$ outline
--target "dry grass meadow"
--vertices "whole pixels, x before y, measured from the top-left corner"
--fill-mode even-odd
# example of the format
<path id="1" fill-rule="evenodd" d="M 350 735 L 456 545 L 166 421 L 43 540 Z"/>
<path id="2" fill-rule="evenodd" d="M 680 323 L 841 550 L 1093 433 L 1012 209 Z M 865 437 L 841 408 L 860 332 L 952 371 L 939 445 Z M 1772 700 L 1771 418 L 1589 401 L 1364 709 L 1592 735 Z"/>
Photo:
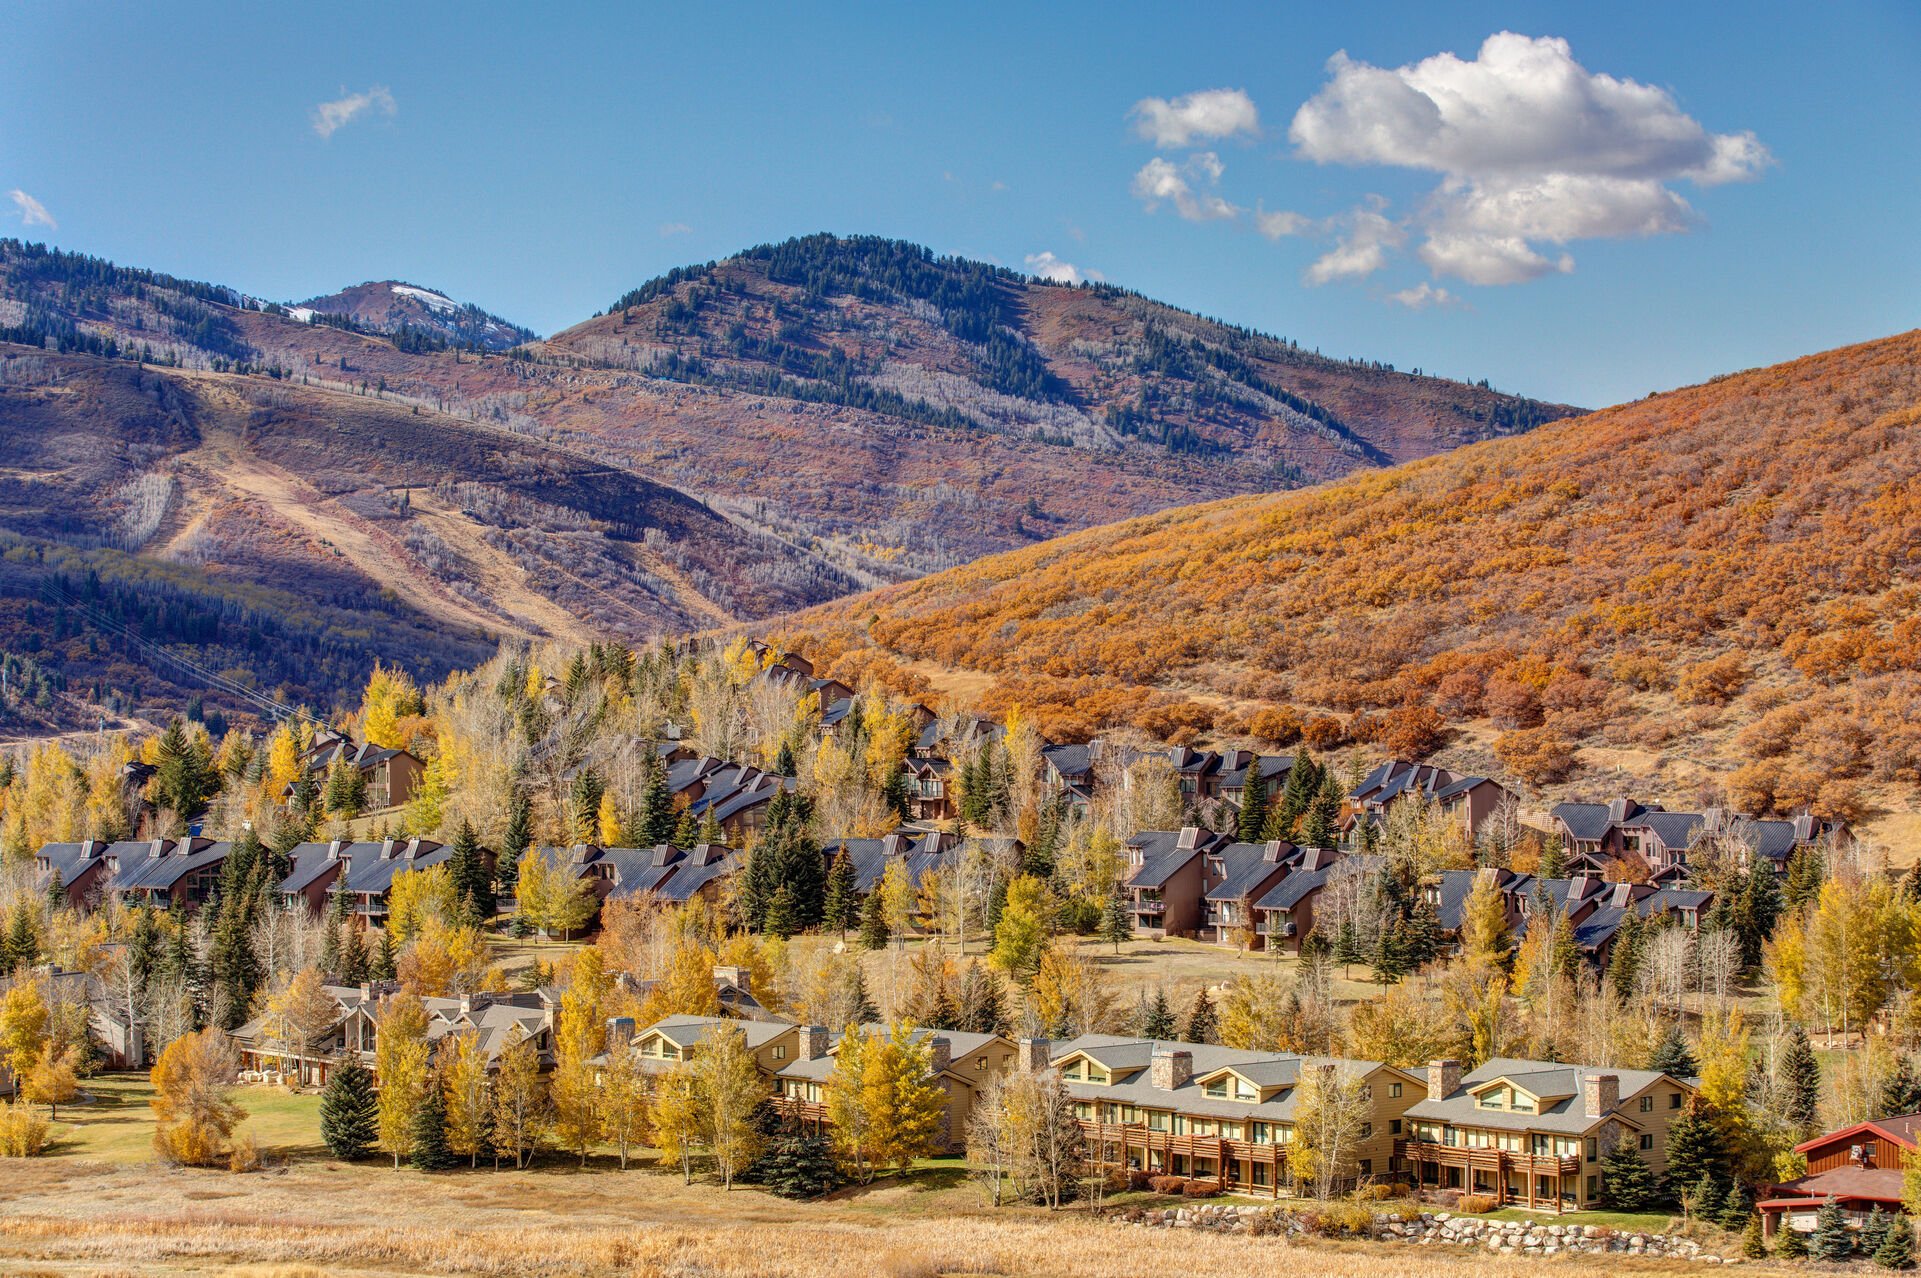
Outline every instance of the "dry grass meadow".
<path id="1" fill-rule="evenodd" d="M 1288 1271 L 1297 1278 L 1385 1278 L 1518 1273 L 1544 1262 L 1381 1243 L 1293 1243 L 1280 1239 L 1153 1231 L 1095 1219 L 1077 1210 L 992 1209 L 955 1160 L 934 1161 L 910 1177 L 847 1189 L 821 1202 L 795 1204 L 749 1188 L 727 1192 L 643 1165 L 622 1173 L 605 1157 L 583 1172 L 572 1159 L 547 1155 L 530 1171 L 461 1171 L 429 1176 L 376 1161 L 349 1165 L 330 1160 L 316 1141 L 316 1098 L 250 1087 L 238 1096 L 268 1157 L 268 1170 L 244 1175 L 163 1167 L 150 1154 L 145 1079 L 120 1075 L 92 1081 L 93 1102 L 63 1111 L 57 1141 L 47 1157 L 8 1162 L 0 1184 L 0 1273 L 13 1278 L 407 1278 L 434 1274 L 562 1278 L 640 1275 L 688 1278 L 777 1278 L 856 1273 L 878 1278 L 984 1275 L 1109 1278 L 1161 1273 L 1176 1255 L 1184 1278 Z M 1568 1277 L 1674 1273 L 1691 1265 L 1610 1258 L 1546 1261 Z"/>
<path id="2" fill-rule="evenodd" d="M 0 1192 L 0 1272 L 25 1278 L 142 1278 L 164 1275 L 245 1275 L 255 1278 L 394 1278 L 442 1274 L 578 1278 L 631 1274 L 689 1278 L 778 1278 L 857 1273 L 877 1278 L 931 1278 L 935 1275 L 1046 1275 L 1050 1278 L 1111 1278 L 1162 1273 L 1176 1259 L 1184 1278 L 1287 1272 L 1297 1278 L 1424 1278 L 1429 1275 L 1516 1274 L 1544 1266 L 1564 1275 L 1659 1274 L 1696 1266 L 1613 1259 L 1520 1260 L 1460 1251 L 1361 1243 L 1324 1244 L 1141 1229 L 1029 1209 L 991 1211 L 972 1187 L 943 1175 L 849 1191 L 823 1203 L 793 1204 L 750 1190 L 722 1191 L 649 1170 L 579 1173 L 558 1165 L 526 1172 L 425 1175 L 370 1164 L 350 1167 L 313 1159 L 246 1176 L 52 1158 L 13 1164 Z"/>

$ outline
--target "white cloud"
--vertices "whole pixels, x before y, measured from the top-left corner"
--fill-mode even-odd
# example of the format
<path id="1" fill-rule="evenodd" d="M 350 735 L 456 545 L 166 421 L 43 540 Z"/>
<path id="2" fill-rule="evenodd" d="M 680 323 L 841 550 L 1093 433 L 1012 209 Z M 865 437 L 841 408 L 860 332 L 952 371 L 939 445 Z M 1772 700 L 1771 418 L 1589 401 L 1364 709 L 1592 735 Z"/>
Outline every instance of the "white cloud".
<path id="1" fill-rule="evenodd" d="M 16 188 L 8 192 L 18 211 L 20 217 L 25 226 L 43 225 L 50 229 L 57 230 L 57 222 L 42 203 L 21 189 Z"/>
<path id="2" fill-rule="evenodd" d="M 1409 309 L 1418 310 L 1433 307 L 1450 307 L 1458 301 L 1447 288 L 1437 287 L 1426 281 L 1422 281 L 1416 286 L 1407 288 L 1388 294 L 1386 300 Z"/>
<path id="3" fill-rule="evenodd" d="M 389 89 L 383 86 L 375 86 L 363 92 L 348 94 L 334 100 L 320 103 L 312 111 L 313 130 L 322 138 L 329 138 L 340 128 L 373 110 L 390 117 L 397 113 L 397 103 Z"/>
<path id="4" fill-rule="evenodd" d="M 1258 208 L 1253 216 L 1255 227 L 1265 237 L 1275 240 L 1292 236 L 1308 235 L 1316 230 L 1317 222 L 1300 213 L 1288 211 L 1268 211 Z"/>
<path id="5" fill-rule="evenodd" d="M 1051 251 L 1043 251 L 1037 254 L 1025 255 L 1024 262 L 1028 273 L 1042 279 L 1058 283 L 1077 285 L 1089 281 L 1099 281 L 1104 278 L 1100 272 L 1090 270 L 1084 271 L 1072 263 L 1064 261 Z"/>
<path id="6" fill-rule="evenodd" d="M 1337 280 L 1362 278 L 1384 267 L 1391 251 L 1399 248 L 1405 242 L 1406 230 L 1376 209 L 1364 207 L 1352 210 L 1336 221 L 1340 231 L 1334 247 L 1311 264 L 1303 277 L 1310 285 L 1321 285 Z"/>
<path id="7" fill-rule="evenodd" d="M 1171 100 L 1149 97 L 1137 102 L 1130 113 L 1138 136 L 1164 148 L 1184 148 L 1199 139 L 1225 138 L 1239 135 L 1257 136 L 1259 132 L 1258 114 L 1254 103 L 1244 91 L 1236 89 L 1213 89 L 1182 95 Z"/>
<path id="8" fill-rule="evenodd" d="M 1419 255 L 1432 271 L 1478 284 L 1511 284 L 1573 269 L 1571 256 L 1541 250 L 1578 240 L 1682 233 L 1699 224 L 1698 214 L 1669 184 L 1683 180 L 1702 187 L 1756 178 L 1772 158 L 1752 133 L 1712 134 L 1678 107 L 1668 90 L 1584 69 L 1564 39 L 1501 33 L 1488 37 L 1472 62 L 1446 52 L 1391 70 L 1337 55 L 1328 63 L 1330 81 L 1296 112 L 1288 133 L 1300 156 L 1317 162 L 1406 168 L 1441 173 L 1444 178 L 1412 220 L 1424 236 Z"/>
<path id="9" fill-rule="evenodd" d="M 661 224 L 658 229 L 659 234 L 662 238 L 690 234 L 694 228 L 684 222 L 674 221 Z"/>
<path id="10" fill-rule="evenodd" d="M 1194 154 L 1179 166 L 1162 157 L 1153 158 L 1137 172 L 1132 183 L 1132 192 L 1152 212 L 1163 202 L 1172 203 L 1182 218 L 1199 221 L 1235 219 L 1242 210 L 1224 199 L 1215 189 L 1225 169 L 1218 157 L 1210 151 Z"/>

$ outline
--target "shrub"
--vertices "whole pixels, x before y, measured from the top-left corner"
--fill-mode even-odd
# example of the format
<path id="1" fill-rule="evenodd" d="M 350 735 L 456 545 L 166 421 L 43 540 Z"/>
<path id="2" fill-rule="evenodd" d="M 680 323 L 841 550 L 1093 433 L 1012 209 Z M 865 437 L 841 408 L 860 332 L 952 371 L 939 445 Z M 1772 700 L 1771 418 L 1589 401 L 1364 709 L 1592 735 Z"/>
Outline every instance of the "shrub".
<path id="1" fill-rule="evenodd" d="M 1390 753 L 1399 758 L 1422 759 L 1441 747 L 1446 737 L 1447 727 L 1441 715 L 1431 707 L 1416 704 L 1388 712 L 1380 740 Z"/>
<path id="2" fill-rule="evenodd" d="M 1372 1208 L 1364 1203 L 1349 1201 L 1335 1201 L 1319 1205 L 1302 1213 L 1301 1218 L 1303 1227 L 1308 1233 L 1327 1238 L 1371 1237 L 1374 1227 L 1374 1213 Z"/>
<path id="3" fill-rule="evenodd" d="M 1675 687 L 1676 700 L 1684 704 L 1722 705 L 1732 699 L 1746 683 L 1749 677 L 1749 670 L 1745 661 L 1736 653 L 1725 653 L 1720 656 L 1692 665 L 1681 672 Z"/>
<path id="4" fill-rule="evenodd" d="M 1356 1189 L 1353 1196 L 1356 1201 L 1369 1202 L 1384 1201 L 1398 1196 L 1396 1187 L 1383 1182 L 1376 1182 L 1364 1185 Z"/>
<path id="5" fill-rule="evenodd" d="M 1189 1198 L 1201 1198 L 1215 1196 L 1222 1192 L 1222 1184 L 1216 1180 L 1209 1180 L 1189 1179 L 1181 1188 L 1182 1196 Z"/>
<path id="6" fill-rule="evenodd" d="M 1250 1215 L 1244 1215 L 1242 1219 L 1248 1234 L 1255 1237 L 1284 1235 L 1287 1231 L 1286 1226 L 1286 1213 L 1276 1210 L 1269 1210 Z"/>
<path id="7" fill-rule="evenodd" d="M 1126 1173 L 1127 1181 L 1126 1188 L 1132 1191 L 1142 1191 L 1148 1189 L 1151 1178 L 1149 1174 L 1143 1170 L 1129 1168 Z"/>
<path id="8" fill-rule="evenodd" d="M 1346 739 L 1346 730 L 1339 719 L 1329 716 L 1317 716 L 1303 725 L 1303 738 L 1310 747 L 1316 750 L 1329 750 L 1339 747 Z"/>
<path id="9" fill-rule="evenodd" d="M 1491 1194 L 1465 1193 L 1459 1197 L 1457 1208 L 1461 1213 L 1475 1215 L 1491 1212 L 1498 1206 L 1498 1199 Z"/>
<path id="10" fill-rule="evenodd" d="M 1574 758 L 1570 745 L 1553 728 L 1542 727 L 1504 731 L 1496 740 L 1494 747 L 1496 756 L 1506 769 L 1531 785 L 1548 785 L 1565 778 L 1573 768 Z"/>
<path id="11" fill-rule="evenodd" d="M 50 1125 L 47 1118 L 25 1102 L 15 1101 L 0 1108 L 0 1154 L 10 1157 L 28 1157 L 42 1154 L 48 1142 Z"/>
<path id="12" fill-rule="evenodd" d="M 1183 1193 L 1188 1178 L 1169 1175 L 1155 1175 L 1148 1178 L 1148 1186 L 1151 1191 L 1158 1194 L 1178 1195 Z"/>
<path id="13" fill-rule="evenodd" d="M 1301 738 L 1304 725 L 1302 715 L 1290 705 L 1260 709 L 1249 718 L 1249 731 L 1260 740 L 1278 747 L 1291 746 Z"/>
<path id="14" fill-rule="evenodd" d="M 263 1161 L 260 1148 L 256 1138 L 251 1130 L 243 1130 L 234 1140 L 228 1160 L 228 1170 L 237 1173 L 253 1172 L 259 1170 Z"/>

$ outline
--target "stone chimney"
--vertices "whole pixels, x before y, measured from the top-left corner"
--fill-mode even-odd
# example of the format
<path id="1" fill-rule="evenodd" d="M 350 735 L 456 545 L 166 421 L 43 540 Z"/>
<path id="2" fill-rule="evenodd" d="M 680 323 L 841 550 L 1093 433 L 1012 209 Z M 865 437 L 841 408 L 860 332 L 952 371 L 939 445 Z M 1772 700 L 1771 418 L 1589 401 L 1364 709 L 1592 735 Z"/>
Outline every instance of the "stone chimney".
<path id="1" fill-rule="evenodd" d="M 808 1025 L 799 1027 L 797 1045 L 797 1060 L 810 1061 L 823 1058 L 827 1054 L 828 1044 L 828 1030 L 823 1026 Z"/>
<path id="2" fill-rule="evenodd" d="M 1051 1042 L 1047 1038 L 1025 1037 L 1016 1040 L 1017 1051 L 1015 1059 L 1015 1066 L 1018 1071 L 1037 1073 L 1045 1071 L 1049 1067 Z"/>
<path id="3" fill-rule="evenodd" d="M 629 1017 L 611 1017 L 606 1022 L 606 1049 L 610 1057 L 625 1048 L 631 1043 L 635 1033 L 635 1021 Z"/>
<path id="4" fill-rule="evenodd" d="M 1584 1074 L 1582 1078 L 1585 1114 L 1592 1118 L 1604 1117 L 1618 1107 L 1620 1099 L 1619 1077 L 1611 1073 Z"/>
<path id="5" fill-rule="evenodd" d="M 1150 1083 L 1156 1088 L 1162 1090 L 1173 1090 L 1191 1081 L 1193 1074 L 1193 1060 L 1191 1052 L 1185 1050 L 1157 1049 L 1153 1051 L 1150 1060 Z"/>
<path id="6" fill-rule="evenodd" d="M 751 994 L 751 976 L 748 970 L 742 966 L 718 965 L 713 968 L 714 979 L 733 985 L 744 993 Z"/>
<path id="7" fill-rule="evenodd" d="M 1445 1100 L 1461 1087 L 1463 1072 L 1459 1061 L 1455 1059 L 1441 1059 L 1430 1062 L 1427 1068 L 1428 1099 L 1432 1101 Z"/>
<path id="8" fill-rule="evenodd" d="M 929 1048 L 929 1072 L 937 1075 L 948 1070 L 952 1063 L 952 1043 L 945 1035 L 933 1035 L 926 1040 Z"/>

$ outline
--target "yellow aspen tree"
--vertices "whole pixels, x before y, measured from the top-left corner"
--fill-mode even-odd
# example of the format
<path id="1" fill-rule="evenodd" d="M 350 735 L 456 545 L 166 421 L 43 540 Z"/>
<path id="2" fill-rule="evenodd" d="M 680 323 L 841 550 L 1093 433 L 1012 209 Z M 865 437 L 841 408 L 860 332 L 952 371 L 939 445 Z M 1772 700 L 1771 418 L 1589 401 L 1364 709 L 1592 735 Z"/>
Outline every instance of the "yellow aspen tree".
<path id="1" fill-rule="evenodd" d="M 170 1161 L 189 1166 L 207 1166 L 224 1162 L 233 1129 L 247 1117 L 246 1111 L 232 1101 L 230 1083 L 236 1069 L 236 1059 L 230 1040 L 220 1028 L 214 1026 L 177 1038 L 165 1048 L 149 1076 L 155 1093 L 149 1103 L 157 1119 L 153 1140 L 157 1152 Z"/>
<path id="2" fill-rule="evenodd" d="M 25 1076 L 48 1039 L 51 1015 L 40 981 L 24 980 L 15 983 L 0 1000 L 0 1052 L 14 1077 Z"/>
<path id="3" fill-rule="evenodd" d="M 601 1124 L 594 1070 L 588 1059 L 599 1052 L 600 1040 L 592 993 L 572 988 L 563 997 L 555 1027 L 555 1067 L 549 1081 L 556 1141 L 561 1148 L 577 1154 L 584 1168 L 589 1150 L 600 1136 Z"/>
<path id="4" fill-rule="evenodd" d="M 647 1120 L 662 1165 L 678 1163 L 683 1171 L 683 1183 L 691 1183 L 693 1160 L 700 1148 L 703 1119 L 701 1092 L 690 1063 L 682 1061 L 658 1076 Z"/>
<path id="5" fill-rule="evenodd" d="M 640 1142 L 649 1126 L 646 1085 L 630 1043 L 610 1051 L 607 1066 L 601 1071 L 600 1136 L 617 1148 L 622 1170 L 627 1168 L 631 1148 Z"/>
<path id="6" fill-rule="evenodd" d="M 512 1151 L 516 1168 L 524 1167 L 546 1130 L 550 1113 L 540 1074 L 540 1063 L 533 1039 L 525 1034 L 518 1034 L 500 1054 L 494 1089 L 494 1143 L 497 1151 Z"/>
<path id="7" fill-rule="evenodd" d="M 834 1063 L 824 1085 L 824 1099 L 833 1143 L 855 1179 L 861 1183 L 871 1183 L 875 1168 L 868 1115 L 864 1104 L 864 1079 L 865 1057 L 875 1041 L 869 1032 L 861 1026 L 849 1026 L 837 1044 Z"/>
<path id="8" fill-rule="evenodd" d="M 896 1022 L 888 1036 L 868 1042 L 861 1064 L 860 1106 L 865 1113 L 870 1165 L 907 1170 L 914 1160 L 934 1154 L 945 1132 L 948 1094 L 931 1072 L 931 1049 L 924 1039 L 917 1041 L 912 1027 Z"/>
<path id="9" fill-rule="evenodd" d="M 49 1106 L 50 1118 L 57 1119 L 58 1104 L 72 1100 L 78 1093 L 79 1051 L 74 1047 L 59 1049 L 51 1040 L 42 1046 L 31 1068 L 22 1081 L 21 1092 L 27 1100 Z"/>
<path id="10" fill-rule="evenodd" d="M 758 1158 L 764 1140 L 756 1120 L 759 1107 L 767 1098 L 771 1088 L 738 1026 L 720 1025 L 705 1037 L 692 1063 L 698 1084 L 704 1120 L 703 1137 L 725 1188 L 730 1190 L 735 1178 Z"/>
<path id="11" fill-rule="evenodd" d="M 597 812 L 597 834 L 600 847 L 627 847 L 627 834 L 620 815 L 615 795 L 611 789 L 603 792 Z"/>
<path id="12" fill-rule="evenodd" d="M 471 1166 L 476 1166 L 479 1152 L 490 1147 L 493 1122 L 492 1088 L 486 1060 L 475 1031 L 467 1031 L 451 1036 L 441 1049 L 442 1084 L 446 1107 L 446 1131 L 449 1148 L 457 1154 L 468 1155 Z"/>
<path id="13" fill-rule="evenodd" d="M 427 1016 L 419 997 L 403 991 L 388 998 L 381 1006 L 377 1022 L 375 1071 L 378 1085 L 378 1122 L 380 1143 L 393 1157 L 395 1170 L 411 1149 L 413 1117 L 425 1088 L 429 1083 L 429 1052 L 426 1040 Z"/>

